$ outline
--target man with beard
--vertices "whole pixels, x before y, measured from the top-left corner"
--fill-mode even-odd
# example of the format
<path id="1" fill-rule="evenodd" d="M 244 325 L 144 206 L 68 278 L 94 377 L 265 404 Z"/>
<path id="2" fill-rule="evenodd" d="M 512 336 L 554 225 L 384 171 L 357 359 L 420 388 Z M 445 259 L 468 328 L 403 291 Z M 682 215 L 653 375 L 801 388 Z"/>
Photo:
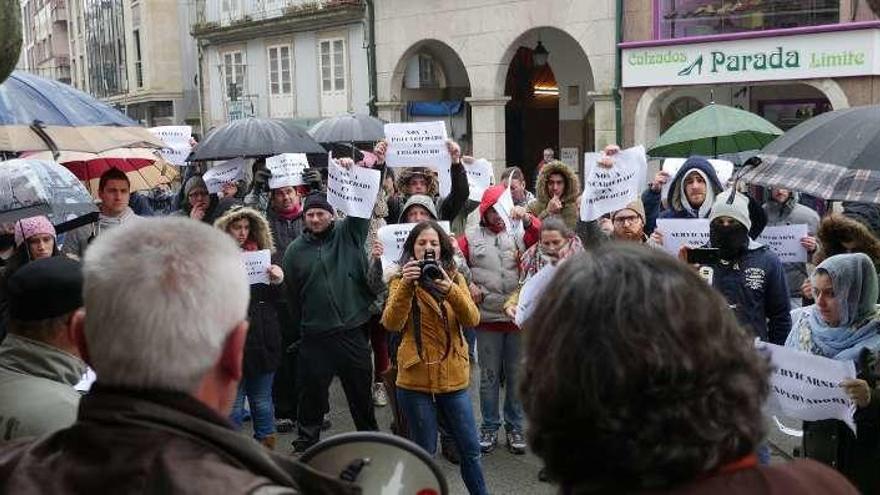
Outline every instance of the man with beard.
<path id="1" fill-rule="evenodd" d="M 710 238 L 709 247 L 718 249 L 719 261 L 711 265 L 711 282 L 714 288 L 723 294 L 741 323 L 762 340 L 783 346 L 791 328 L 791 322 L 788 291 L 784 269 L 781 261 L 769 248 L 749 239 L 751 225 L 747 197 L 731 189 L 719 194 L 710 214 Z M 680 258 L 686 261 L 688 247 L 683 247 L 679 254 Z"/>
<path id="2" fill-rule="evenodd" d="M 645 211 L 641 200 L 636 199 L 623 208 L 612 213 L 610 218 L 613 226 L 611 238 L 615 240 L 630 241 L 642 243 L 646 242 L 647 238 L 644 232 L 645 220 Z"/>

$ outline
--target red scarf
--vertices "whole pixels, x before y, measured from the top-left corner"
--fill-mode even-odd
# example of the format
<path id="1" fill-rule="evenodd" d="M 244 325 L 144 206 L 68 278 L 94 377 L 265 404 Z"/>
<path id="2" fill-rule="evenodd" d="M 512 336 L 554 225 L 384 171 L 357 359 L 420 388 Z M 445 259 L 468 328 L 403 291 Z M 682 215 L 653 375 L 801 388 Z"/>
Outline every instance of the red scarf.
<path id="1" fill-rule="evenodd" d="M 297 204 L 286 210 L 276 210 L 277 216 L 287 221 L 293 220 L 301 214 L 302 210 L 302 204 Z"/>
<path id="2" fill-rule="evenodd" d="M 255 251 L 259 250 L 259 247 L 256 241 L 249 239 L 247 240 L 246 240 L 242 246 L 242 250 L 245 251 Z"/>

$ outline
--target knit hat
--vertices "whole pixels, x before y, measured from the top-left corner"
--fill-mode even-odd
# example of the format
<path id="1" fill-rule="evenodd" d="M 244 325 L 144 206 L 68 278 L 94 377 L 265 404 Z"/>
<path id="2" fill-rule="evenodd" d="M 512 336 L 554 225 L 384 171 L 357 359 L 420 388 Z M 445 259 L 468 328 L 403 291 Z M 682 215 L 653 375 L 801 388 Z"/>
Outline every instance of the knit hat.
<path id="1" fill-rule="evenodd" d="M 335 215 L 335 209 L 327 200 L 325 195 L 320 193 L 312 193 L 306 197 L 304 202 L 303 213 L 307 212 L 309 209 L 316 208 L 324 209 L 333 215 Z"/>
<path id="2" fill-rule="evenodd" d="M 745 226 L 747 230 L 751 228 L 751 222 L 749 214 L 749 200 L 745 195 L 738 193 L 732 188 L 719 194 L 712 208 L 709 218 L 710 222 L 720 217 L 731 217 Z M 733 198 L 730 197 L 733 193 Z"/>
<path id="3" fill-rule="evenodd" d="M 42 234 L 47 234 L 55 238 L 56 234 L 54 227 L 47 217 L 43 216 L 36 216 L 16 221 L 14 227 L 15 243 L 16 247 L 21 246 L 26 240 L 35 235 Z"/>
<path id="4" fill-rule="evenodd" d="M 413 206 L 420 206 L 426 209 L 435 221 L 438 217 L 434 203 L 432 199 L 425 195 L 412 195 L 405 203 L 397 223 L 404 223 L 405 221 L 407 210 Z"/>
<path id="5" fill-rule="evenodd" d="M 646 217 L 645 210 L 643 204 L 641 200 L 638 198 L 628 204 L 623 208 L 612 213 L 611 218 L 613 221 L 617 214 L 625 210 L 630 210 L 636 213 L 641 219 L 644 224 L 646 221 Z"/>
<path id="6" fill-rule="evenodd" d="M 195 189 L 203 189 L 206 191 L 208 190 L 207 186 L 204 180 L 201 176 L 191 176 L 186 182 L 184 186 L 184 195 L 187 196 Z"/>
<path id="7" fill-rule="evenodd" d="M 40 321 L 64 315 L 83 306 L 82 288 L 83 284 L 82 268 L 79 262 L 63 256 L 54 256 L 33 261 L 24 265 L 8 279 L 9 314 L 11 319 L 21 321 Z"/>

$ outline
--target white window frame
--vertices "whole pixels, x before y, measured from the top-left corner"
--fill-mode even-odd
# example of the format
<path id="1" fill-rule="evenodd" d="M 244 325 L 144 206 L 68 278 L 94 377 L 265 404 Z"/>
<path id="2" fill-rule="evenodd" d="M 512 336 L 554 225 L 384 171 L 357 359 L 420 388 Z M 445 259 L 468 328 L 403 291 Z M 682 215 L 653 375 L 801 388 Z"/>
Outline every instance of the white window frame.
<path id="1" fill-rule="evenodd" d="M 287 43 L 280 43 L 270 45 L 266 47 L 267 66 L 267 80 L 269 96 L 290 96 L 294 93 L 293 56 L 293 48 L 291 44 Z M 287 49 L 287 78 L 284 77 L 285 70 L 283 59 L 281 55 L 282 49 Z M 277 74 L 277 81 L 273 82 L 273 75 Z M 276 57 L 271 56 L 274 50 Z M 287 86 L 287 91 L 285 91 L 285 83 Z"/>
<path id="2" fill-rule="evenodd" d="M 335 94 L 340 91 L 347 92 L 349 87 L 348 78 L 348 67 L 347 46 L 346 39 L 341 36 L 333 36 L 319 39 L 318 44 L 319 78 L 319 83 L 320 89 L 323 94 Z M 328 57 L 329 65 L 329 89 L 325 89 L 325 79 L 324 71 L 325 67 L 324 54 L 324 48 L 325 44 L 329 49 Z M 340 42 L 342 48 L 341 53 L 342 61 L 341 66 L 337 64 L 335 59 L 337 54 L 336 46 L 336 42 Z M 340 68 L 342 72 L 342 78 L 338 77 L 337 72 Z M 342 87 L 337 87 L 337 83 L 341 79 L 342 83 Z"/>
<path id="3" fill-rule="evenodd" d="M 230 91 L 230 83 L 239 83 L 241 88 L 241 97 L 245 96 L 245 89 L 247 77 L 247 69 L 245 55 L 244 51 L 239 49 L 227 50 L 220 53 L 222 72 L 222 80 L 223 96 L 225 100 L 231 100 Z M 236 56 L 238 56 L 238 62 L 236 62 Z"/>

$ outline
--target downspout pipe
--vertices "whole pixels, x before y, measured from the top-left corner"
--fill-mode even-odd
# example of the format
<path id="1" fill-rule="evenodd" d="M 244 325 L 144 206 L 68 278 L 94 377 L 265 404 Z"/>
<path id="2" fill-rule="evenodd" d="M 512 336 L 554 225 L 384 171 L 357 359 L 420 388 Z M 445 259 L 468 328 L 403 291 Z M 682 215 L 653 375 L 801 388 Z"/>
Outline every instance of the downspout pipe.
<path id="1" fill-rule="evenodd" d="M 623 40 L 623 31 L 624 9 L 623 0 L 616 0 L 615 35 L 615 84 L 613 90 L 613 94 L 615 109 L 615 121 L 616 143 L 623 147 L 623 138 L 622 99 L 622 50 L 620 46 Z"/>
<path id="2" fill-rule="evenodd" d="M 370 115 L 374 117 L 378 117 L 377 104 L 378 99 L 377 92 L 377 67 L 376 63 L 375 10 L 374 0 L 365 0 L 368 14 L 368 45 L 367 49 L 368 55 L 369 90 L 370 96 L 368 105 Z"/>

